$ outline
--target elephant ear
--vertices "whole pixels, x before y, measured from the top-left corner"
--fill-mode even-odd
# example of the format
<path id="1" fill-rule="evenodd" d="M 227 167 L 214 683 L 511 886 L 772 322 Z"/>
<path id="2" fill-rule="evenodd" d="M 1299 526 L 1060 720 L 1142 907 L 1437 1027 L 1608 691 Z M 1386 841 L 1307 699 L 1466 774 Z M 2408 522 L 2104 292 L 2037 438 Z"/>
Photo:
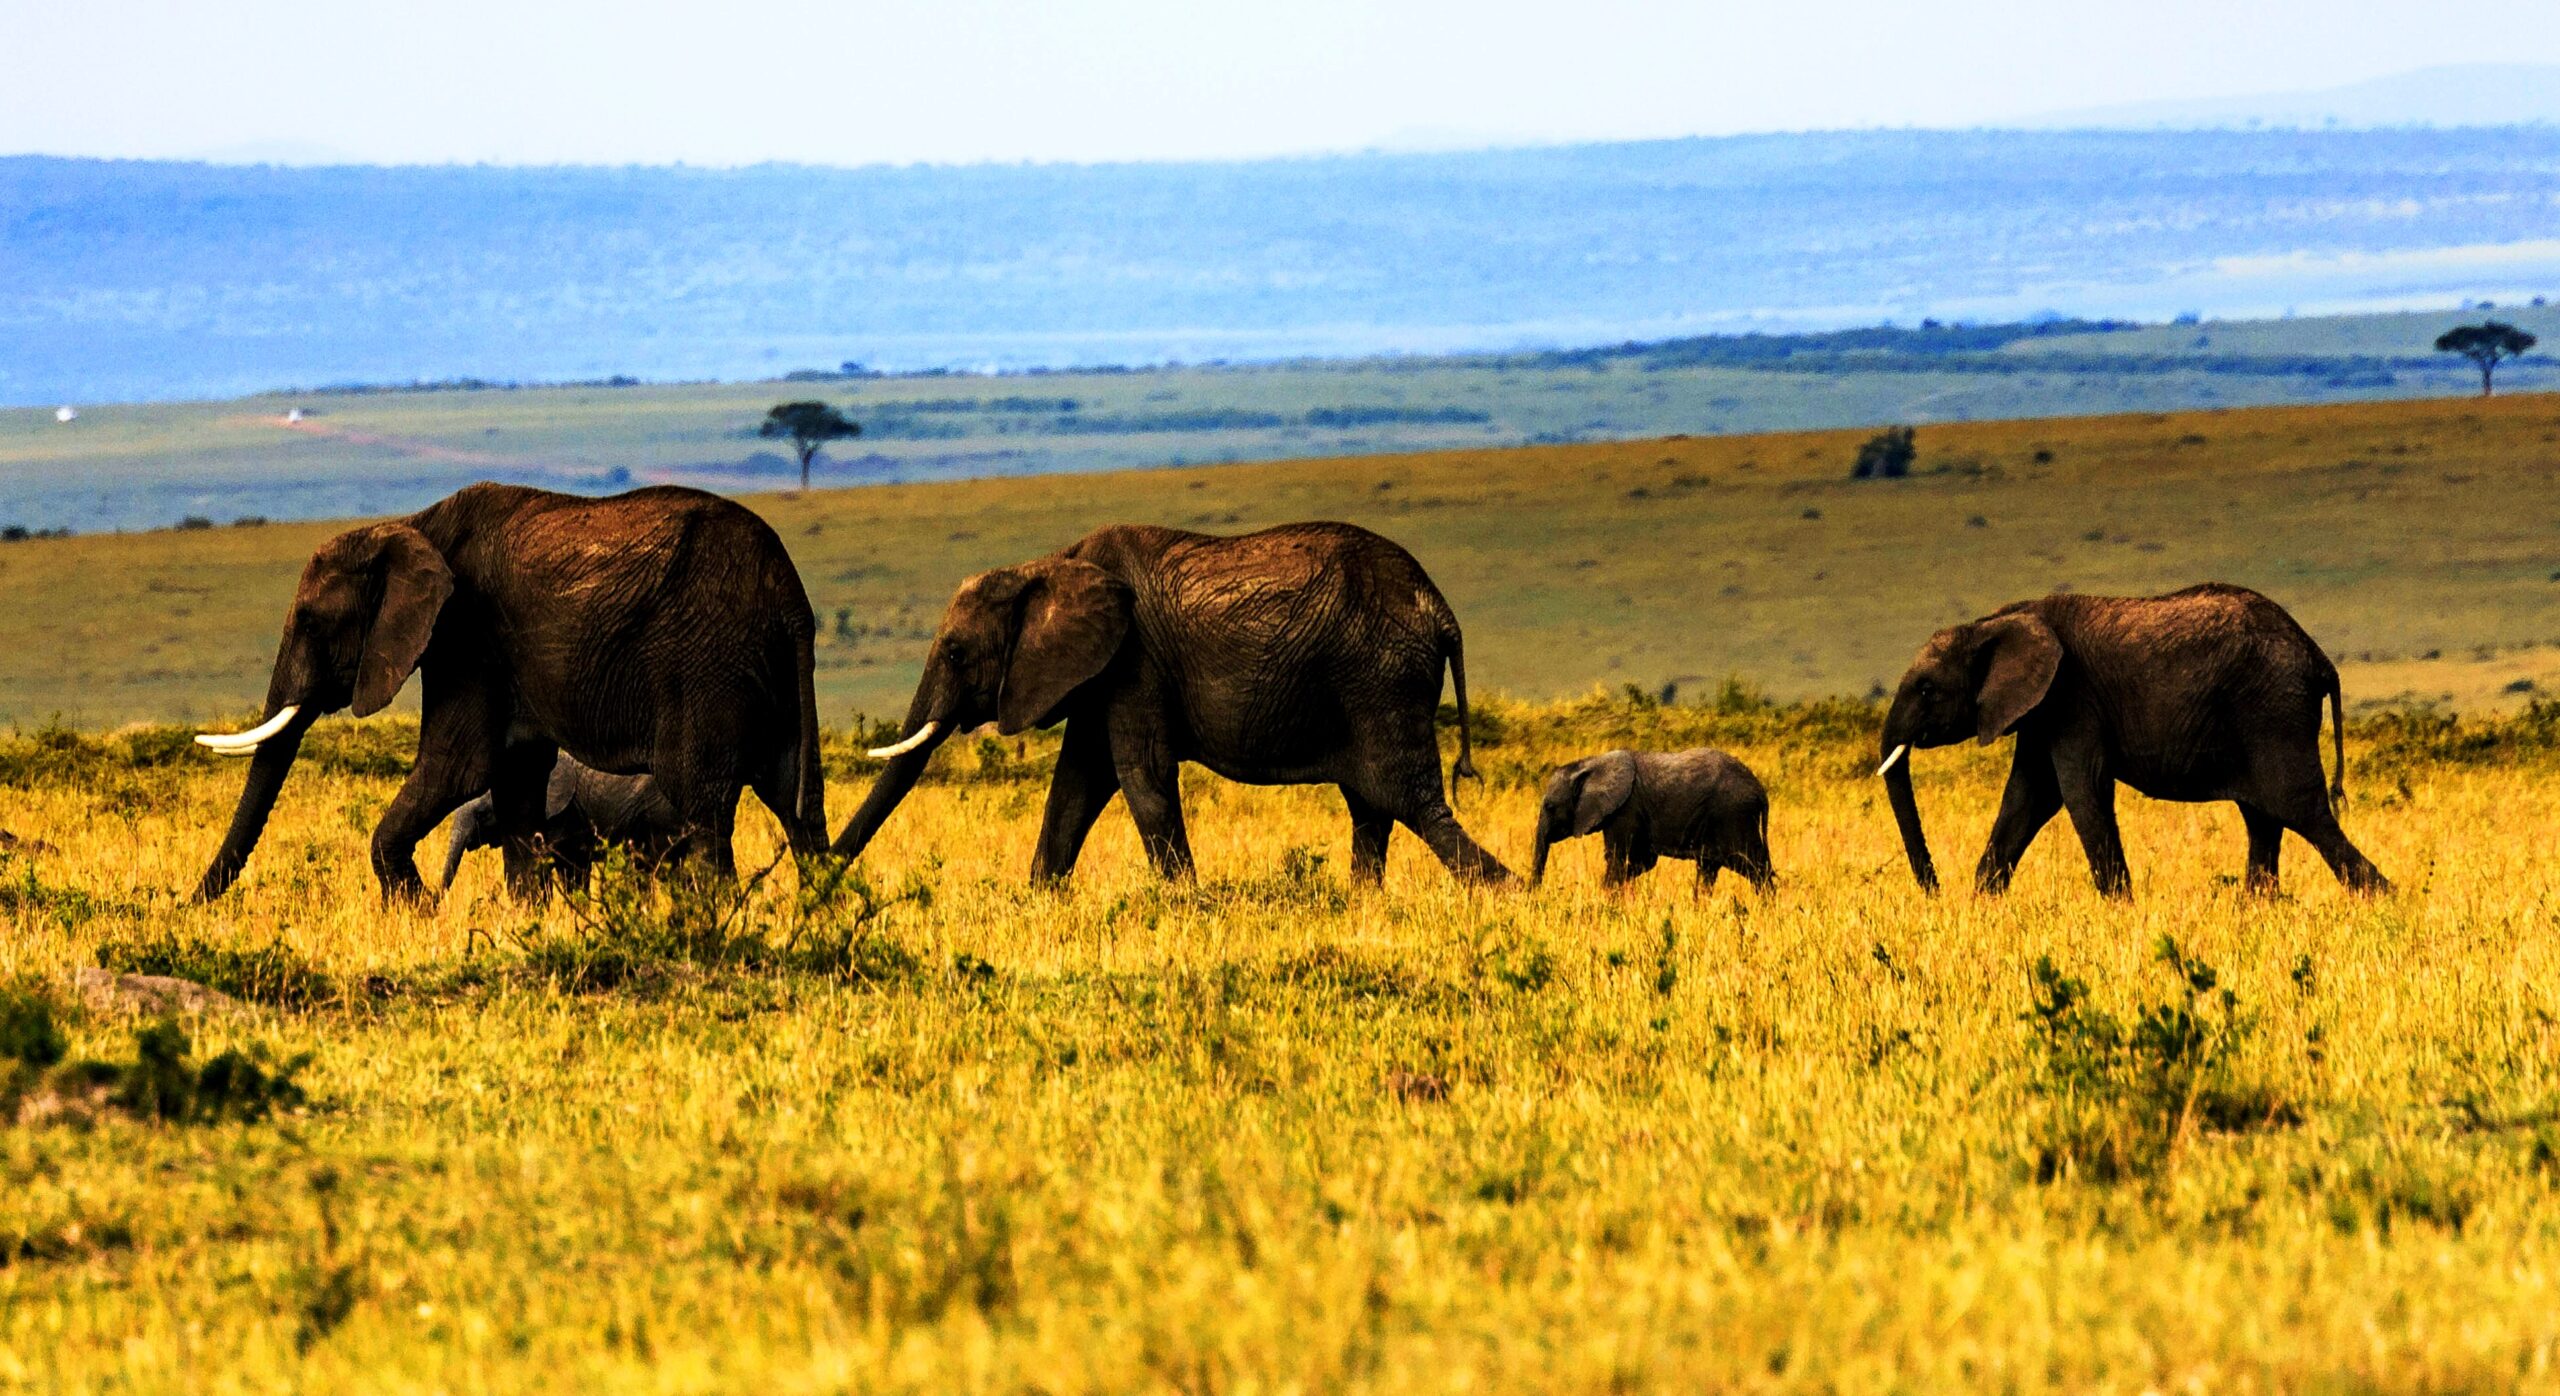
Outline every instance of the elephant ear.
<path id="1" fill-rule="evenodd" d="M 1635 782 L 1635 760 L 1630 752 L 1614 752 L 1589 759 L 1579 774 L 1572 828 L 1574 837 L 1589 836 L 1621 811 L 1631 797 Z"/>
<path id="2" fill-rule="evenodd" d="M 1986 746 L 2008 733 L 2045 698 L 2057 673 L 2064 650 L 2051 626 L 2032 614 L 2016 613 L 1981 622 L 1975 659 L 1982 676 L 1976 695 L 1979 743 Z"/>
<path id="3" fill-rule="evenodd" d="M 1067 558 L 1046 558 L 1021 566 L 1024 583 L 1019 600 L 1017 630 L 998 702 L 998 731 L 1010 735 L 1045 723 L 1074 690 L 1100 673 L 1118 652 L 1130 625 L 1129 589 L 1092 564 Z"/>
<path id="4" fill-rule="evenodd" d="M 421 533 L 403 523 L 377 526 L 373 566 L 381 578 L 381 599 L 366 636 L 358 668 L 352 706 L 354 716 L 368 716 L 386 707 L 421 660 L 441 608 L 454 590 L 454 579 L 444 559 Z"/>

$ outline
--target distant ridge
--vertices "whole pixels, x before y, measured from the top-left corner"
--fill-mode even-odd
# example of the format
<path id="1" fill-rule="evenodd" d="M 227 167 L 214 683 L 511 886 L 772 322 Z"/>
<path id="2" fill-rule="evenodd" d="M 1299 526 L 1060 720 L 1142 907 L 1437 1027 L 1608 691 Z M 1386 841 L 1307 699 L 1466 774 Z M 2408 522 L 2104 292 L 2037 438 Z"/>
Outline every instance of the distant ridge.
<path id="1" fill-rule="evenodd" d="M 2425 127 L 2481 127 L 2560 123 L 2560 65 L 2466 64 L 2432 67 L 2320 90 L 2100 106 L 2049 113 L 2018 124 L 2037 129 L 2094 128 L 2185 130 L 2266 127 L 2299 129 Z"/>

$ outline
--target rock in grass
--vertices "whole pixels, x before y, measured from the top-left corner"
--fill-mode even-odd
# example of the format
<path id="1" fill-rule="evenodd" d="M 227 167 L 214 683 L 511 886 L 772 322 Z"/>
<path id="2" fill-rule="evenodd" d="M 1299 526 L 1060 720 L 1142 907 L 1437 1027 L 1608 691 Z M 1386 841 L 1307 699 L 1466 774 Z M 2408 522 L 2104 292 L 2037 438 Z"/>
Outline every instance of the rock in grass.
<path id="1" fill-rule="evenodd" d="M 237 1008 L 236 999 L 197 982 L 172 976 L 114 972 L 100 967 L 86 967 L 75 972 L 74 985 L 94 1007 L 146 1014 L 188 1013 L 195 1014 Z"/>

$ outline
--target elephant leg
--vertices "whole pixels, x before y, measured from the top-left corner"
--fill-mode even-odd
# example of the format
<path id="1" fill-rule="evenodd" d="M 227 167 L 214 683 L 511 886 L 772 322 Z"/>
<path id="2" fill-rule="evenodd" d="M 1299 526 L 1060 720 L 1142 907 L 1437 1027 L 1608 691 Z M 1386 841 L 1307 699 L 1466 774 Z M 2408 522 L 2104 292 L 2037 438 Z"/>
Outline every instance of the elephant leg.
<path id="1" fill-rule="evenodd" d="M 1348 785 L 1340 788 L 1352 821 L 1350 876 L 1355 883 L 1376 886 L 1382 884 L 1388 849 L 1395 822 L 1391 814 L 1362 797 Z"/>
<path id="2" fill-rule="evenodd" d="M 1452 874 L 1466 881 L 1496 885 L 1510 884 L 1516 880 L 1507 868 L 1466 833 L 1435 789 L 1431 799 L 1398 820 L 1424 842 Z"/>
<path id="3" fill-rule="evenodd" d="M 1710 893 L 1722 869 L 1722 862 L 1713 854 L 1701 854 L 1695 861 L 1695 893 L 1702 896 Z"/>
<path id="4" fill-rule="evenodd" d="M 2320 774 L 2315 749 L 2307 766 L 2270 790 L 2260 790 L 2257 802 L 2269 817 L 2304 837 L 2322 857 L 2343 885 L 2358 893 L 2372 894 L 2390 891 L 2390 880 L 2342 833 Z"/>
<path id="5" fill-rule="evenodd" d="M 2096 887 L 2102 895 L 2112 899 L 2131 898 L 2130 872 L 2122 846 L 2115 808 L 2116 782 L 2097 757 L 2057 753 L 2054 771 L 2063 802 L 2083 846 Z"/>
<path id="6" fill-rule="evenodd" d="M 491 772 L 490 795 L 502 853 L 507 891 L 517 899 L 539 899 L 545 892 L 546 799 L 551 770 L 557 758 L 557 747 L 547 742 L 524 742 L 507 745 L 499 754 Z"/>
<path id="7" fill-rule="evenodd" d="M 1060 881 L 1070 874 L 1092 827 L 1121 788 L 1105 728 L 1097 715 L 1069 719 L 1063 736 L 1061 751 L 1050 788 L 1031 871 L 1034 882 Z"/>
<path id="8" fill-rule="evenodd" d="M 1180 799 L 1179 762 L 1160 747 L 1139 757 L 1123 756 L 1115 765 L 1120 789 L 1150 860 L 1164 879 L 1177 880 L 1192 877 L 1195 867 Z"/>
<path id="9" fill-rule="evenodd" d="M 2244 889 L 2251 894 L 2273 895 L 2279 888 L 2279 864 L 2284 826 L 2280 820 L 2246 803 L 2238 805 L 2247 832 L 2248 848 Z"/>
<path id="10" fill-rule="evenodd" d="M 475 692 L 429 694 L 426 701 L 417 761 L 379 820 L 371 841 L 370 860 L 384 901 L 422 901 L 425 889 L 415 866 L 415 846 L 452 812 L 490 788 L 505 725 L 501 716 Z"/>
<path id="11" fill-rule="evenodd" d="M 807 856 L 826 851 L 827 839 L 823 826 L 812 828 L 802 820 L 800 809 L 801 754 L 796 742 L 789 742 L 767 759 L 750 777 L 749 787 L 782 826 L 788 847 L 796 854 Z"/>
<path id="12" fill-rule="evenodd" d="M 1604 855 L 1603 886 L 1612 889 L 1620 887 L 1641 873 L 1644 869 L 1639 866 L 1640 856 L 1636 839 L 1631 833 L 1613 826 L 1602 829 Z"/>
<path id="13" fill-rule="evenodd" d="M 2052 761 L 2043 753 L 2022 749 L 2014 760 L 2000 808 L 1977 869 L 1977 888 L 1986 895 L 2005 892 L 2021 859 L 2038 834 L 2062 808 L 2063 798 Z"/>

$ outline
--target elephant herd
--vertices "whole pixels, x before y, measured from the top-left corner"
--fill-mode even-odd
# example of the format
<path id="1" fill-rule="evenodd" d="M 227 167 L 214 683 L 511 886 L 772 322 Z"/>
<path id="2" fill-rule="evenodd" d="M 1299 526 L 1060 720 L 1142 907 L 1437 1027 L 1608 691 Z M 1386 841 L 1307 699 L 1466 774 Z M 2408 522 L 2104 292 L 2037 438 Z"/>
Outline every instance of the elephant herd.
<path id="1" fill-rule="evenodd" d="M 371 863 L 387 900 L 423 897 L 414 847 L 451 815 L 444 886 L 472 847 L 498 846 L 511 892 L 538 896 L 548 875 L 581 878 L 607 840 L 730 878 L 737 800 L 749 789 L 779 818 L 793 854 L 858 858 L 955 732 L 1064 727 L 1030 873 L 1039 881 L 1066 877 L 1099 815 L 1118 796 L 1159 874 L 1182 878 L 1193 869 L 1178 772 L 1188 760 L 1241 783 L 1334 785 L 1349 815 L 1354 880 L 1378 882 L 1393 828 L 1402 824 L 1462 880 L 1510 884 L 1513 875 L 1457 822 L 1445 793 L 1435 719 L 1446 665 L 1457 703 L 1456 781 L 1473 775 L 1462 635 L 1452 608 L 1416 560 L 1396 543 L 1345 523 L 1300 523 L 1227 538 L 1147 526 L 1105 527 L 1057 553 L 967 578 L 949 602 L 897 741 L 872 753 L 886 763 L 841 834 L 826 838 L 809 600 L 778 535 L 747 508 L 699 490 L 657 486 L 603 499 L 480 483 L 407 517 L 342 533 L 315 551 L 292 596 L 259 724 L 197 740 L 251 763 L 232 821 L 195 894 L 220 897 L 245 868 L 310 724 L 335 710 L 380 711 L 417 672 L 423 706 L 417 761 L 372 834 Z M 1937 883 L 1911 787 L 1910 750 L 2016 735 L 2015 759 L 1976 885 L 1999 892 L 2040 828 L 2067 809 L 2102 893 L 2130 893 L 2112 802 L 2117 782 L 2163 800 L 2237 802 L 2248 830 L 2248 886 L 2272 889 L 2283 830 L 2301 833 L 2351 889 L 2389 885 L 2338 828 L 2319 753 L 2320 703 L 2340 713 L 2337 671 L 2286 612 L 2254 591 L 2209 584 L 2157 598 L 2043 597 L 1940 632 L 1923 647 L 1886 712 L 1880 771 L 1917 881 Z M 1702 886 L 1726 868 L 1769 886 L 1766 791 L 1747 768 L 1722 752 L 1606 752 L 1556 769 L 1539 802 L 1533 883 L 1557 840 L 1601 833 L 1612 886 L 1669 857 L 1694 861 Z"/>

